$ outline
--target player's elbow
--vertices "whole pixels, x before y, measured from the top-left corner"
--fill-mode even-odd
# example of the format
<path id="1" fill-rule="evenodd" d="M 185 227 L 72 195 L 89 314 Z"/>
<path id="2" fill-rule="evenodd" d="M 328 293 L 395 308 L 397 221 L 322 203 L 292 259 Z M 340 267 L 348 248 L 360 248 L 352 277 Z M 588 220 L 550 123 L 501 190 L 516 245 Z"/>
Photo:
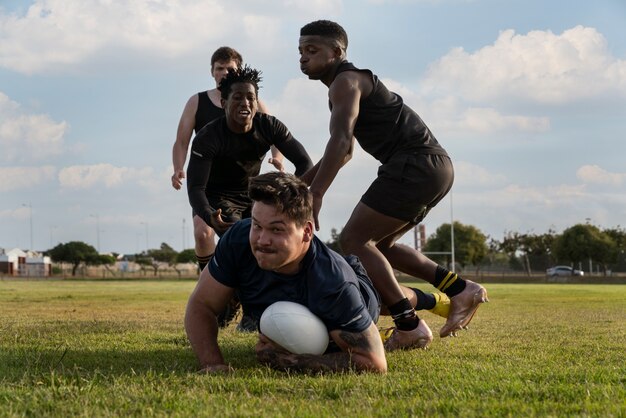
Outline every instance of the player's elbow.
<path id="1" fill-rule="evenodd" d="M 366 372 L 371 372 L 375 373 L 386 374 L 387 370 L 387 363 L 385 355 L 374 355 L 372 352 L 367 354 L 358 354 L 352 356 L 352 363 L 354 368 L 359 371 Z"/>

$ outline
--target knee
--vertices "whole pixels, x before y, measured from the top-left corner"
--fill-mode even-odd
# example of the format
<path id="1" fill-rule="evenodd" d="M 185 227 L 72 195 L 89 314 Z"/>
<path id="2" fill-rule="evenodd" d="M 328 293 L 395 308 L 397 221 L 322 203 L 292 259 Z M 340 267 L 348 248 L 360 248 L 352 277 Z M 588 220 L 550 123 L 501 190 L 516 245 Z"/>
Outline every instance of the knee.
<path id="1" fill-rule="evenodd" d="M 196 243 L 202 246 L 208 245 L 214 241 L 215 232 L 209 227 L 204 228 L 196 228 L 194 231 L 194 236 Z"/>
<path id="2" fill-rule="evenodd" d="M 396 245 L 396 243 L 395 239 L 389 238 L 385 238 L 387 239 L 382 240 L 376 244 L 377 249 L 383 253 L 385 253 L 390 250 L 390 249 Z"/>
<path id="3" fill-rule="evenodd" d="M 343 253 L 346 254 L 357 254 L 359 249 L 365 246 L 367 244 L 356 235 L 349 230 L 344 229 L 340 234 L 339 239 L 339 244 Z"/>

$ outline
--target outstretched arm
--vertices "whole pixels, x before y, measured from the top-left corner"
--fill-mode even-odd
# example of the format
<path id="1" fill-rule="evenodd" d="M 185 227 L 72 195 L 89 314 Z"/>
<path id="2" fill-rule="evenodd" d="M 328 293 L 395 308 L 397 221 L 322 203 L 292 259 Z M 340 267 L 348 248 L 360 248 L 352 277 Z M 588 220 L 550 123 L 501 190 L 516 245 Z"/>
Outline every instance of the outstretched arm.
<path id="1" fill-rule="evenodd" d="M 330 331 L 330 335 L 343 351 L 321 355 L 301 354 L 293 354 L 277 346 L 266 337 L 260 334 L 256 350 L 259 361 L 277 369 L 317 372 L 353 370 L 383 373 L 387 372 L 387 364 L 382 342 L 376 325 L 372 322 L 368 328 L 362 332 L 350 332 L 339 330 Z"/>
<path id="2" fill-rule="evenodd" d="M 200 364 L 200 371 L 211 373 L 229 371 L 230 367 L 226 365 L 217 341 L 218 330 L 217 319 L 218 313 L 223 311 L 227 303 L 232 297 L 234 290 L 216 281 L 211 275 L 207 267 L 202 272 L 198 282 L 188 301 L 185 317 L 185 329 L 192 348 Z"/>
<path id="3" fill-rule="evenodd" d="M 172 151 L 172 159 L 174 172 L 171 178 L 172 186 L 178 191 L 182 186 L 182 179 L 185 178 L 184 164 L 186 160 L 189 145 L 195 125 L 195 114 L 197 110 L 198 102 L 197 94 L 190 97 L 186 104 L 180 119 L 178 126 L 176 138 Z"/>

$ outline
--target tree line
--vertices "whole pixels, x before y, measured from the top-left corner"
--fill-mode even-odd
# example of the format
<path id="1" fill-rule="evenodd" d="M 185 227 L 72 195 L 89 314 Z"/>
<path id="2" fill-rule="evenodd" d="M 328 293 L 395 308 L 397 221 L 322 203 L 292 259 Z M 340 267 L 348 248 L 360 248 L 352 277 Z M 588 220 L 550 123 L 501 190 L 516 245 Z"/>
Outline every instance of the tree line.
<path id="1" fill-rule="evenodd" d="M 75 276 L 78 270 L 81 265 L 90 266 L 103 266 L 107 268 L 115 263 L 118 259 L 119 254 L 115 253 L 109 254 L 99 254 L 97 250 L 92 246 L 80 241 L 73 241 L 65 243 L 61 243 L 49 250 L 45 252 L 54 262 L 61 263 L 69 263 L 72 267 L 72 276 Z M 178 252 L 166 243 L 162 243 L 160 247 L 156 249 L 150 249 L 141 253 L 123 256 L 123 261 L 131 261 L 136 263 L 143 267 L 152 269 L 155 277 L 160 267 L 167 266 L 173 268 L 180 276 L 181 272 L 177 269 L 177 265 L 183 263 L 195 263 L 196 259 L 194 249 L 188 249 Z"/>
<path id="2" fill-rule="evenodd" d="M 588 265 L 599 266 L 600 271 L 606 275 L 608 271 L 626 271 L 626 230 L 620 227 L 601 229 L 591 224 L 578 224 L 568 228 L 559 234 L 552 230 L 542 234 L 526 233 L 507 231 L 501 241 L 483 234 L 477 227 L 454 221 L 454 256 L 455 266 L 464 269 L 474 268 L 478 274 L 482 268 L 496 265 L 503 266 L 515 271 L 522 271 L 529 275 L 534 271 L 542 271 L 554 265 L 568 265 L 585 269 Z M 94 247 L 81 241 L 73 241 L 59 244 L 45 253 L 55 262 L 64 262 L 72 265 L 72 277 L 81 265 L 97 266 L 102 265 L 106 267 L 114 264 L 119 254 L 104 255 L 98 253 Z M 147 250 L 141 253 L 125 256 L 125 261 L 133 261 L 146 268 L 151 268 L 156 277 L 159 267 L 168 266 L 180 273 L 176 268 L 179 263 L 196 263 L 194 248 L 178 252 L 166 243 L 162 243 L 159 248 Z M 451 245 L 451 223 L 440 225 L 420 249 L 435 261 L 443 265 L 450 266 L 452 262 Z M 333 228 L 331 232 L 331 239 L 325 243 L 341 254 L 339 239 L 340 232 Z"/>
<path id="3" fill-rule="evenodd" d="M 454 221 L 454 256 L 455 266 L 464 269 L 474 268 L 478 274 L 481 269 L 495 265 L 504 266 L 514 271 L 521 271 L 528 275 L 535 271 L 544 271 L 553 265 L 567 265 L 585 270 L 589 266 L 597 266 L 604 276 L 610 271 L 626 271 L 626 230 L 620 227 L 602 229 L 590 224 L 578 224 L 566 229 L 560 234 L 552 230 L 542 234 L 526 233 L 507 231 L 501 241 L 488 236 L 474 226 Z M 450 223 L 440 225 L 420 249 L 439 264 L 450 266 L 452 262 L 452 232 Z M 332 228 L 331 238 L 327 243 L 335 250 L 341 252 L 339 241 L 340 232 Z"/>

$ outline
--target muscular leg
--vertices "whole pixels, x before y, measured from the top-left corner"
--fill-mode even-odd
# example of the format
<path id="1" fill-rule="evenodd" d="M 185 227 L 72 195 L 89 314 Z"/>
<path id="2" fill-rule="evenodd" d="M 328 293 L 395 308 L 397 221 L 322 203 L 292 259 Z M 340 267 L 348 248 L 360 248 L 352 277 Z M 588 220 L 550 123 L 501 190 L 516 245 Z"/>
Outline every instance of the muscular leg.
<path id="1" fill-rule="evenodd" d="M 396 244 L 396 240 L 413 226 L 409 223 L 384 215 L 359 202 L 347 224 L 341 234 L 341 245 L 344 252 L 358 255 L 381 297 L 383 302 L 389 307 L 406 297 L 393 273 L 393 268 L 427 281 L 445 291 L 451 299 L 450 313 L 447 321 L 440 331 L 440 337 L 452 336 L 457 330 L 467 327 L 480 303 L 488 301 L 486 290 L 481 286 L 468 280 L 463 280 L 454 274 L 445 270 L 449 275 L 444 279 L 436 277 L 437 270 L 444 270 L 424 255 L 405 246 Z M 449 276 L 455 287 L 446 290 L 445 283 Z"/>
<path id="2" fill-rule="evenodd" d="M 416 278 L 424 280 L 432 284 L 435 280 L 435 273 L 438 265 L 422 253 L 408 246 L 395 242 L 407 232 L 415 226 L 412 224 L 407 224 L 403 229 L 387 237 L 378 243 L 377 247 L 389 262 L 393 268 L 410 275 Z"/>
<path id="3" fill-rule="evenodd" d="M 193 218 L 194 231 L 195 249 L 196 256 L 199 261 L 199 267 L 201 271 L 207 263 L 210 256 L 214 253 L 216 245 L 215 242 L 215 233 L 212 228 L 205 223 L 203 219 L 196 215 Z"/>
<path id="4" fill-rule="evenodd" d="M 413 307 L 415 307 L 418 301 L 417 300 L 417 296 L 415 292 L 411 289 L 405 286 L 400 285 L 400 287 L 404 295 L 409 301 Z M 381 311 L 380 314 L 385 316 L 389 316 L 391 314 L 384 303 L 381 307 Z"/>
<path id="5" fill-rule="evenodd" d="M 377 248 L 376 244 L 388 236 L 403 229 L 407 222 L 384 215 L 359 202 L 341 233 L 340 244 L 345 254 L 354 254 L 359 258 L 393 318 L 396 328 L 391 336 L 385 343 L 385 349 L 392 350 L 417 347 L 424 348 L 428 346 L 432 340 L 432 334 L 426 323 L 418 318 L 413 309 L 415 304 L 411 302 L 396 279 L 392 267 L 381 251 Z"/>
<path id="6" fill-rule="evenodd" d="M 359 202 L 341 233 L 340 238 L 340 244 L 344 253 L 356 255 L 361 261 L 385 305 L 390 306 L 404 298 L 405 296 L 395 277 L 391 264 L 377 246 L 378 242 L 404 228 L 407 222 L 384 215 Z"/>

